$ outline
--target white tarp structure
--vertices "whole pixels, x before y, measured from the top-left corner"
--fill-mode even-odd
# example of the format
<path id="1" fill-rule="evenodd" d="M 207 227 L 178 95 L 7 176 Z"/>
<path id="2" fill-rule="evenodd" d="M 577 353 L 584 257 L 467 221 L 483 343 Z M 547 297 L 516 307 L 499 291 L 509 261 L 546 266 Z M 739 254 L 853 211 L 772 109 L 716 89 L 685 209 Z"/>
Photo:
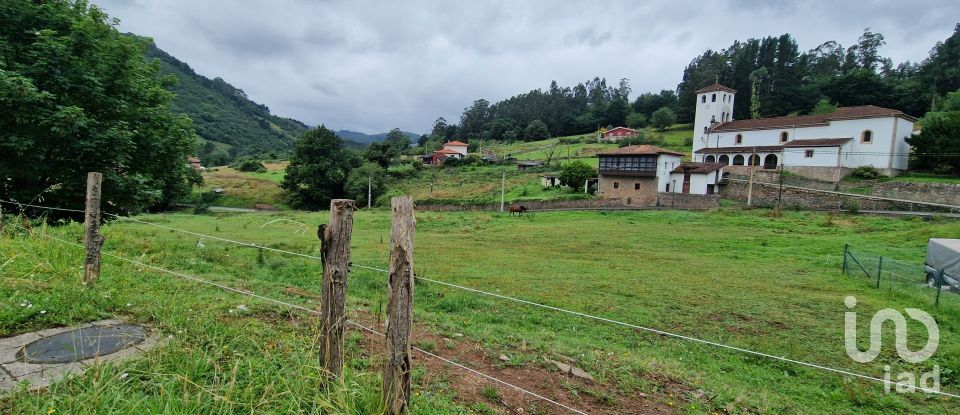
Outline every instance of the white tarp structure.
<path id="1" fill-rule="evenodd" d="M 960 239 L 931 238 L 928 243 L 928 248 L 926 260 L 926 265 L 937 270 L 941 270 L 946 274 L 954 278 L 960 278 Z"/>

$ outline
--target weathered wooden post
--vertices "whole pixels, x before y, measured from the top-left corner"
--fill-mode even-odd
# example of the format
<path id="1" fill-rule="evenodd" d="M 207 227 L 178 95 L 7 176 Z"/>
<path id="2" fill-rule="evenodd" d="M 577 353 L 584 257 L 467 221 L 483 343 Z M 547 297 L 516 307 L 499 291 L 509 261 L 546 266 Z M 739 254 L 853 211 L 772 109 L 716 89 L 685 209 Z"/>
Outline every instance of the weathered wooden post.
<path id="1" fill-rule="evenodd" d="M 91 285 L 98 279 L 100 274 L 101 248 L 104 242 L 103 238 L 99 231 L 101 215 L 100 209 L 102 173 L 97 172 L 89 172 L 87 178 L 87 184 L 84 229 L 84 238 L 86 251 L 84 269 L 84 284 Z"/>
<path id="2" fill-rule="evenodd" d="M 320 337 L 320 364 L 329 375 L 339 378 L 342 373 L 343 359 L 346 292 L 350 261 L 350 249 L 354 211 L 356 207 L 355 200 L 335 199 L 331 202 L 328 224 L 319 226 L 318 233 L 321 243 L 321 256 L 323 264 L 323 276 L 321 298 Z"/>
<path id="3" fill-rule="evenodd" d="M 412 327 L 412 309 L 414 284 L 413 249 L 415 226 L 414 206 L 411 196 L 392 197 L 392 215 L 391 250 L 389 268 L 386 343 L 387 360 L 384 371 L 383 394 L 385 415 L 408 414 L 411 389 L 411 353 L 410 338 Z"/>

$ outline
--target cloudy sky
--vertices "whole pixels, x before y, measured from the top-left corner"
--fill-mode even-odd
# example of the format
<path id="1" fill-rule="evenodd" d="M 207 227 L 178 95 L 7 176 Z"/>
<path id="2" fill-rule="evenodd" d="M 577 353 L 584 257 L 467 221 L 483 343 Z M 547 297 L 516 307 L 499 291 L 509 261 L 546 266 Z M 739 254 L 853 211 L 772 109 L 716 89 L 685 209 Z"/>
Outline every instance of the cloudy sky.
<path id="1" fill-rule="evenodd" d="M 955 0 L 873 1 L 866 0 L 798 1 L 761 0 L 725 1 L 458 1 L 168 0 L 92 0 L 120 21 L 120 30 L 154 38 L 158 46 L 208 77 L 222 77 L 279 115 L 292 117 L 307 123 L 371 133 L 397 128 L 424 133 L 439 115 L 453 122 L 474 99 L 483 98 L 493 102 L 534 88 L 547 88 L 551 79 L 569 87 L 598 75 L 613 83 L 628 77 L 636 94 L 675 88 L 687 63 L 706 49 L 722 49 L 738 39 L 792 33 L 804 51 L 831 39 L 850 46 L 867 26 L 885 35 L 887 44 L 881 51 L 896 62 L 923 60 L 935 42 L 947 38 L 960 18 L 960 6 Z"/>

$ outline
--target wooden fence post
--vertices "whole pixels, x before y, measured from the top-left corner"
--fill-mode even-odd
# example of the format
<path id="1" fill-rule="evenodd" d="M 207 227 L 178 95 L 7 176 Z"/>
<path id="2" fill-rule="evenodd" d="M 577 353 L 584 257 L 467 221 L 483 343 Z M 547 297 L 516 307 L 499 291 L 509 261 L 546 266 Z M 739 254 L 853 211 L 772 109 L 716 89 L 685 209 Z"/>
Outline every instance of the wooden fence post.
<path id="1" fill-rule="evenodd" d="M 84 238 L 86 251 L 84 269 L 84 284 L 91 285 L 98 280 L 100 274 L 101 250 L 104 240 L 99 231 L 101 215 L 100 208 L 102 174 L 98 172 L 89 172 L 87 178 L 87 184 L 84 229 Z"/>
<path id="2" fill-rule="evenodd" d="M 329 375 L 339 378 L 342 373 L 343 359 L 346 292 L 350 261 L 350 249 L 354 211 L 356 207 L 355 200 L 335 199 L 331 202 L 328 224 L 319 226 L 318 233 L 321 243 L 321 254 L 323 265 L 323 274 L 321 300 L 320 337 L 320 364 Z"/>
<path id="3" fill-rule="evenodd" d="M 415 226 L 414 206 L 411 196 L 392 197 L 392 216 L 391 249 L 389 268 L 386 343 L 387 360 L 384 371 L 383 394 L 385 415 L 408 414 L 411 389 L 411 353 L 410 338 L 412 327 L 412 312 L 414 281 L 413 258 L 413 250 Z"/>

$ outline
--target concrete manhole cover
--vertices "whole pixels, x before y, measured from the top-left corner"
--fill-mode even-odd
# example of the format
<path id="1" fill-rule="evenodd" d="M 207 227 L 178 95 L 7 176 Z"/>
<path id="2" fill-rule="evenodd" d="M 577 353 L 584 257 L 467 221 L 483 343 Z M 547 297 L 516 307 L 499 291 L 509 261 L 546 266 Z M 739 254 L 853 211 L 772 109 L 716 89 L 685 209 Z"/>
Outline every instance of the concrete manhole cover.
<path id="1" fill-rule="evenodd" d="M 111 354 L 144 341 L 146 334 L 142 326 L 127 324 L 115 324 L 103 326 L 94 326 L 71 330 L 37 340 L 24 346 L 18 353 L 18 360 L 28 363 L 40 364 L 72 362 Z"/>

